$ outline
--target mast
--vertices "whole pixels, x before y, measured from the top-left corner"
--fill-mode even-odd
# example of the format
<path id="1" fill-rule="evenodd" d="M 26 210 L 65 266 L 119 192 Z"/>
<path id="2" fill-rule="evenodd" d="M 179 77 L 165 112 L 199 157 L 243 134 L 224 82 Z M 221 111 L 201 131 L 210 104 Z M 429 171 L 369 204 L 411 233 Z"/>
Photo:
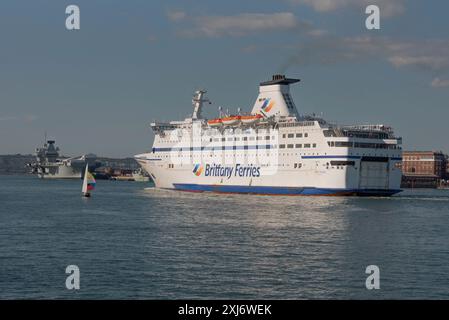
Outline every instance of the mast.
<path id="1" fill-rule="evenodd" d="M 201 114 L 203 103 L 206 102 L 210 104 L 212 103 L 207 99 L 204 98 L 204 94 L 208 91 L 202 90 L 197 90 L 196 92 L 195 90 L 195 95 L 193 96 L 192 103 L 194 110 L 192 115 L 192 119 L 197 120 L 197 119 L 201 119 Z"/>

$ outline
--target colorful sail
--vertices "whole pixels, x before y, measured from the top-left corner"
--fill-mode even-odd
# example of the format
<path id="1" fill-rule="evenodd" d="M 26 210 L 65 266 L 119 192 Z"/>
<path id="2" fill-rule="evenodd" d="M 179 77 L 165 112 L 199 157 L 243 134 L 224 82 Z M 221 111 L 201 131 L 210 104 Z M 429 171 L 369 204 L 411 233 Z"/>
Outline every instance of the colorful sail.
<path id="1" fill-rule="evenodd" d="M 89 172 L 87 172 L 87 190 L 90 191 L 94 189 L 96 184 L 96 181 L 92 174 Z"/>
<path id="2" fill-rule="evenodd" d="M 96 181 L 94 177 L 88 170 L 88 165 L 86 165 L 82 189 L 82 194 L 83 192 L 84 196 L 90 196 L 90 192 L 94 190 L 96 183 Z"/>

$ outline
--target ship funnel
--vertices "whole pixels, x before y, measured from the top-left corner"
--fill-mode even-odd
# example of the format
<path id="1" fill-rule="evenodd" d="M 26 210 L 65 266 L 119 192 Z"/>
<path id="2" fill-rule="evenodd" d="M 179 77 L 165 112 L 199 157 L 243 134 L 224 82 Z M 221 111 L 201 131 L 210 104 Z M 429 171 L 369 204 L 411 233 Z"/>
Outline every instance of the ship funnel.
<path id="1" fill-rule="evenodd" d="M 290 84 L 296 83 L 300 81 L 299 79 L 286 78 L 285 75 L 277 74 L 272 76 L 272 80 L 260 83 L 259 90 L 259 94 L 254 105 L 251 114 L 261 114 L 265 117 L 276 116 L 294 116 L 299 117 L 296 107 L 290 95 Z"/>

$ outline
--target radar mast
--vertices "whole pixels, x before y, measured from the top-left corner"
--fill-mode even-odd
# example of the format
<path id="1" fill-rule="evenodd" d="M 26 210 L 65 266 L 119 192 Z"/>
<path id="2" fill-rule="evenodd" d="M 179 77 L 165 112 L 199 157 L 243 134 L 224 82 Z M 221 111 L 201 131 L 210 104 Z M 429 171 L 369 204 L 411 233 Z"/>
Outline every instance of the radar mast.
<path id="1" fill-rule="evenodd" d="M 192 116 L 193 121 L 194 120 L 201 119 L 201 113 L 203 105 L 204 102 L 211 104 L 211 103 L 208 99 L 204 98 L 204 94 L 208 92 L 205 90 L 196 90 L 192 100 L 192 104 L 194 109 Z"/>

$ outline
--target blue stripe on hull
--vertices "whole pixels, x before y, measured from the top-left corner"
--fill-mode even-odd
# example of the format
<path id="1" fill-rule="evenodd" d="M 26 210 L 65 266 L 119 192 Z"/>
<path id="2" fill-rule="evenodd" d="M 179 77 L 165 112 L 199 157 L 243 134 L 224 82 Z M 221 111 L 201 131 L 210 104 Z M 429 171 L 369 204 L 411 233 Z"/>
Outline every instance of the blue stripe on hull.
<path id="1" fill-rule="evenodd" d="M 333 159 L 337 158 L 348 159 L 360 159 L 363 157 L 359 156 L 341 155 L 327 155 L 323 156 L 301 156 L 302 159 Z"/>
<path id="2" fill-rule="evenodd" d="M 340 195 L 345 196 L 351 195 L 356 196 L 389 196 L 401 192 L 401 190 L 368 189 L 332 189 L 303 187 L 281 187 L 261 186 L 217 185 L 189 184 L 174 184 L 175 189 L 180 191 L 201 192 L 231 193 L 246 194 L 273 195 L 300 195 L 305 196 L 309 195 L 336 196 Z"/>

